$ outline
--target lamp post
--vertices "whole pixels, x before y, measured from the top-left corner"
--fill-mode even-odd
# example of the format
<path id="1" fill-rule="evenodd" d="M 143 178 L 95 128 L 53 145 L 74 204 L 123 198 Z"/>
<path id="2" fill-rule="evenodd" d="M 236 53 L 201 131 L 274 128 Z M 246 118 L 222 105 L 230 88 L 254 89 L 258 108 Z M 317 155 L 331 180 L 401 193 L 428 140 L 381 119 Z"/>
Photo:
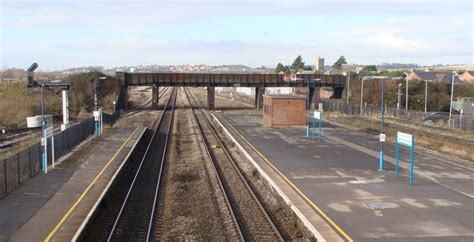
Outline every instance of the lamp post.
<path id="1" fill-rule="evenodd" d="M 409 100 L 408 95 L 408 78 L 404 78 L 406 79 L 406 98 L 405 105 L 406 115 L 408 112 L 408 100 L 409 102 L 408 98 Z"/>
<path id="2" fill-rule="evenodd" d="M 46 123 L 44 115 L 44 89 L 45 85 L 44 81 L 41 85 L 41 113 L 42 119 L 41 124 L 42 128 L 43 140 L 42 145 L 41 143 L 43 149 L 42 160 L 42 162 L 43 172 L 47 173 L 47 138 L 45 134 Z"/>
<path id="3" fill-rule="evenodd" d="M 452 107 L 454 91 L 454 86 L 455 76 L 457 76 L 456 72 L 454 71 L 453 70 L 452 81 L 451 89 L 450 102 L 449 118 L 448 123 L 449 121 L 449 126 L 451 126 L 452 116 Z"/>
<path id="4" fill-rule="evenodd" d="M 399 83 L 398 82 L 397 89 L 397 117 L 399 116 L 399 112 L 401 99 L 401 85 L 403 84 Z"/>
<path id="5" fill-rule="evenodd" d="M 428 85 L 428 80 L 425 80 L 425 98 L 424 102 L 425 100 L 425 104 L 424 111 L 426 117 L 427 109 L 427 93 L 428 87 L 427 83 Z"/>
<path id="6" fill-rule="evenodd" d="M 384 128 L 384 110 L 385 112 L 384 106 L 385 108 L 384 101 L 384 84 L 385 80 L 401 80 L 398 78 L 393 78 L 385 76 L 367 76 L 362 79 L 363 82 L 365 80 L 363 79 L 370 80 L 381 80 L 381 122 L 379 139 L 380 143 L 379 164 L 379 171 L 383 171 L 384 163 L 384 149 L 385 135 L 383 130 Z M 361 93 L 361 104 L 362 102 L 362 97 L 363 99 L 362 92 Z"/>
<path id="7" fill-rule="evenodd" d="M 99 134 L 99 122 L 98 109 L 98 105 L 97 88 L 97 82 L 100 78 L 100 80 L 105 80 L 106 78 L 107 77 L 103 76 L 94 79 L 94 115 L 96 136 L 100 135 Z"/>
<path id="8" fill-rule="evenodd" d="M 385 134 L 383 133 L 384 119 L 384 83 L 385 79 L 382 78 L 381 81 L 381 119 L 380 138 L 379 136 L 380 142 L 380 150 L 379 167 L 379 171 L 381 171 L 383 170 L 384 162 L 384 150 Z"/>
<path id="9" fill-rule="evenodd" d="M 309 137 L 309 123 L 310 107 L 310 81 L 308 78 L 308 84 L 307 93 L 308 91 L 307 100 L 307 105 L 306 122 L 306 137 Z"/>
<path id="10" fill-rule="evenodd" d="M 361 89 L 360 104 L 360 113 L 363 114 L 363 96 L 364 86 L 364 82 L 365 76 L 363 79 L 362 77 L 361 84 Z"/>

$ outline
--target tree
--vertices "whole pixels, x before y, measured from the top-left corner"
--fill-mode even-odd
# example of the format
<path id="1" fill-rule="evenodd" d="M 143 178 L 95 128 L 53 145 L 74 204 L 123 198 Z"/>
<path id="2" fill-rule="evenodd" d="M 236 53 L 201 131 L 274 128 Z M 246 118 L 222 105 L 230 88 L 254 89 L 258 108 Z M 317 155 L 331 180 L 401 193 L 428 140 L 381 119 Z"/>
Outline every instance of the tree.
<path id="1" fill-rule="evenodd" d="M 404 77 L 406 76 L 404 72 L 402 71 L 391 71 L 386 74 L 386 75 L 390 77 Z"/>
<path id="2" fill-rule="evenodd" d="M 277 73 L 281 73 L 280 72 L 284 71 L 285 67 L 282 63 L 278 63 L 275 69 L 276 74 Z"/>
<path id="3" fill-rule="evenodd" d="M 303 69 L 305 65 L 304 61 L 303 61 L 301 56 L 299 54 L 296 59 L 293 62 L 291 66 L 291 71 L 295 73 L 299 71 L 297 70 Z"/>
<path id="4" fill-rule="evenodd" d="M 377 70 L 376 66 L 374 65 L 366 65 L 366 67 L 365 65 L 361 71 L 364 72 L 376 72 Z"/>
<path id="5" fill-rule="evenodd" d="M 339 70 L 342 69 L 342 65 L 345 64 L 347 64 L 346 60 L 344 56 L 341 56 L 333 65 L 332 67 Z"/>

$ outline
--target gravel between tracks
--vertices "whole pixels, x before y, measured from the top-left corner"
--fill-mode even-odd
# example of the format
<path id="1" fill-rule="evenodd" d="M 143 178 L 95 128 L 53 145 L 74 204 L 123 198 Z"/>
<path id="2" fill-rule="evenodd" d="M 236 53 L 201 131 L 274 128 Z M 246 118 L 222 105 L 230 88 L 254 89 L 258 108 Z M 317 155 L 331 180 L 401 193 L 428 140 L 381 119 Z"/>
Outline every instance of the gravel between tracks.
<path id="1" fill-rule="evenodd" d="M 308 240 L 309 238 L 305 237 L 299 224 L 299 221 L 292 211 L 263 179 L 260 177 L 258 172 L 251 163 L 225 134 L 218 124 L 211 118 L 211 123 L 217 130 L 219 136 L 236 162 L 240 170 L 265 209 L 285 240 Z M 201 90 L 192 89 L 197 94 L 196 96 L 203 106 L 207 98 Z M 222 105 L 233 104 L 233 106 L 237 106 L 239 102 L 238 100 L 234 101 L 225 98 Z M 247 106 L 244 103 L 243 106 Z"/>
<path id="2" fill-rule="evenodd" d="M 162 182 L 163 189 L 159 194 L 160 205 L 156 214 L 157 237 L 163 240 L 238 240 L 238 235 L 233 228 L 233 222 L 229 211 L 222 197 L 222 192 L 217 184 L 217 179 L 211 167 L 209 161 L 203 154 L 205 154 L 201 149 L 197 131 L 192 121 L 191 110 L 187 109 L 176 109 L 168 154 L 165 162 L 164 175 Z M 182 106 L 184 102 L 183 92 L 180 90 L 177 102 Z"/>

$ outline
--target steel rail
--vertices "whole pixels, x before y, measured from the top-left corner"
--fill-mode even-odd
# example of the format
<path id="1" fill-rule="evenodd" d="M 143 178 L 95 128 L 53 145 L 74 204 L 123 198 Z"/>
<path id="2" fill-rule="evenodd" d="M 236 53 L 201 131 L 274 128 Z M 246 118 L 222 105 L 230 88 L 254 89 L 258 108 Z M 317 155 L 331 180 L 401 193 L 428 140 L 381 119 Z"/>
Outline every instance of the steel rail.
<path id="1" fill-rule="evenodd" d="M 149 221 L 147 235 L 146 242 L 150 241 L 152 231 L 152 227 L 153 223 L 155 210 L 157 201 L 158 200 L 158 196 L 161 180 L 164 162 L 166 157 L 170 131 L 171 131 L 172 123 L 173 123 L 174 111 L 176 102 L 177 90 L 173 89 L 173 93 L 170 95 L 173 95 L 173 103 L 171 111 L 171 116 L 167 131 L 163 150 L 164 150 L 161 161 L 160 167 L 160 171 L 158 177 L 157 176 L 156 186 L 153 203 L 152 205 L 152 209 Z"/>
<path id="2" fill-rule="evenodd" d="M 120 209 L 117 215 L 111 230 L 110 229 L 109 235 L 107 239 L 110 242 L 117 228 L 118 223 L 121 217 L 125 207 L 129 201 L 130 195 L 135 186 L 135 183 L 141 171 L 141 169 L 145 161 L 148 157 L 148 154 L 151 146 L 155 139 L 155 137 L 158 131 L 163 119 L 172 99 L 174 99 L 173 103 L 176 101 L 176 90 L 173 88 L 172 92 L 165 106 L 164 107 L 162 112 L 158 121 L 155 125 L 155 130 L 154 128 L 153 134 L 148 144 L 143 157 L 132 181 L 132 182 Z M 161 164 L 159 173 L 161 178 L 162 166 Z M 166 153 L 166 150 L 163 151 L 163 157 Z M 173 105 L 172 113 L 174 110 L 174 104 Z M 148 231 L 149 236 L 150 231 Z M 167 135 L 168 136 L 169 132 Z"/>
<path id="3" fill-rule="evenodd" d="M 230 154 L 227 146 L 223 143 L 221 139 L 217 134 L 217 132 L 210 122 L 208 117 L 205 112 L 198 108 L 198 110 L 202 115 L 206 123 L 210 128 L 219 145 L 223 150 L 226 156 L 231 162 L 232 165 L 237 172 L 238 175 L 244 185 L 259 209 L 260 212 L 264 217 L 267 222 L 270 226 L 273 232 L 280 241 L 284 241 L 282 236 L 271 219 L 261 203 L 244 177 L 240 169 L 237 165 L 234 158 Z M 196 104 L 198 102 L 197 100 L 190 91 L 186 89 Z M 193 111 L 194 113 L 194 108 Z M 213 161 L 212 157 L 211 158 Z"/>
<path id="4" fill-rule="evenodd" d="M 128 110 L 129 111 L 122 116 L 126 117 L 131 116 L 137 113 L 145 110 L 149 108 L 153 98 L 151 98 L 148 100 L 142 105 L 138 107 L 136 107 L 132 109 Z M 160 91 L 159 95 L 159 99 L 169 92 L 169 90 L 172 88 L 168 87 L 165 87 L 164 89 Z"/>
<path id="5" fill-rule="evenodd" d="M 233 210 L 222 182 L 218 174 L 218 172 L 213 160 L 213 158 L 211 154 L 208 146 L 206 142 L 205 143 L 204 133 L 196 115 L 195 110 L 196 109 L 192 104 L 187 88 L 184 88 L 184 92 L 187 99 L 193 115 L 193 121 L 196 125 L 199 131 L 200 137 L 204 145 L 205 150 L 207 155 L 211 161 L 211 165 L 216 175 L 216 179 L 220 188 L 223 193 L 224 198 L 226 202 L 226 204 L 231 214 L 232 219 L 236 228 L 238 235 L 241 241 L 245 241 L 242 231 L 240 227 L 237 219 Z"/>

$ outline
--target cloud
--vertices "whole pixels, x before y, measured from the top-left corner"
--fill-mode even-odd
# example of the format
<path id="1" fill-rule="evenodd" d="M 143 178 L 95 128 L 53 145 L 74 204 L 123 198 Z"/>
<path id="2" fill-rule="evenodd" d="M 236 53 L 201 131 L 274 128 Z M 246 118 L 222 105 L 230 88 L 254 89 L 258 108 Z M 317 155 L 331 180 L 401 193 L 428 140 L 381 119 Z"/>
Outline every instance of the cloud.
<path id="1" fill-rule="evenodd" d="M 367 42 L 379 48 L 384 48 L 390 50 L 400 51 L 405 52 L 422 52 L 427 51 L 433 48 L 430 43 L 422 40 L 416 39 L 410 39 L 397 36 L 391 33 L 379 33 L 381 34 L 376 34 L 372 36 L 367 36 Z"/>

